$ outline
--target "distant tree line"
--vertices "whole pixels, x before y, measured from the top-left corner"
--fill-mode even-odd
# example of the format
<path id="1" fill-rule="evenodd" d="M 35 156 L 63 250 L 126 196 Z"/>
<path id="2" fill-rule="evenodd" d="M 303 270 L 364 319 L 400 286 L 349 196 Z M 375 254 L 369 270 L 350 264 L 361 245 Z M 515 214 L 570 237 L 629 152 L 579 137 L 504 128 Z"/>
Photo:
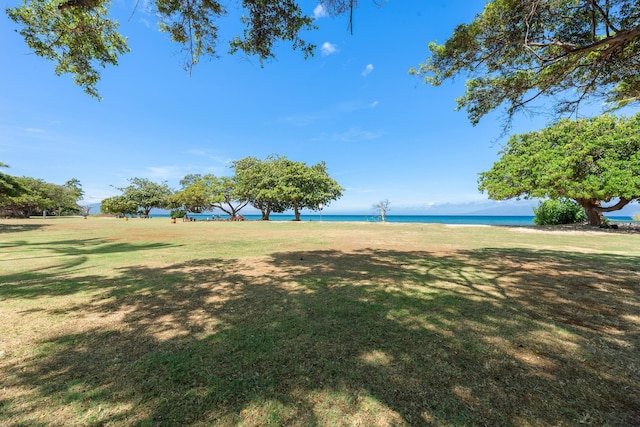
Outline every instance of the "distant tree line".
<path id="1" fill-rule="evenodd" d="M 211 212 L 217 209 L 232 217 L 237 217 L 242 209 L 249 204 L 260 211 L 262 220 L 269 220 L 270 214 L 293 210 L 296 220 L 300 220 L 301 209 L 316 211 L 341 197 L 344 190 L 336 181 L 329 176 L 324 162 L 309 166 L 302 162 L 292 161 L 285 157 L 272 155 L 263 160 L 253 157 L 247 157 L 232 163 L 233 176 L 218 177 L 213 175 L 189 174 L 180 181 L 181 189 L 173 191 L 166 182 L 156 183 L 146 178 L 131 178 L 128 186 L 120 188 L 121 194 L 102 200 L 101 209 L 104 213 L 122 215 L 138 214 L 148 218 L 151 208 L 170 209 L 187 213 Z"/>
<path id="2" fill-rule="evenodd" d="M 78 202 L 84 194 L 80 182 L 76 179 L 70 179 L 62 185 L 50 183 L 43 180 L 29 177 L 16 177 L 0 172 L 0 211 L 2 215 L 22 218 L 43 214 L 60 216 L 65 215 L 75 215 L 86 212 L 86 208 L 79 206 Z M 0 166 L 7 167 L 1 162 Z"/>

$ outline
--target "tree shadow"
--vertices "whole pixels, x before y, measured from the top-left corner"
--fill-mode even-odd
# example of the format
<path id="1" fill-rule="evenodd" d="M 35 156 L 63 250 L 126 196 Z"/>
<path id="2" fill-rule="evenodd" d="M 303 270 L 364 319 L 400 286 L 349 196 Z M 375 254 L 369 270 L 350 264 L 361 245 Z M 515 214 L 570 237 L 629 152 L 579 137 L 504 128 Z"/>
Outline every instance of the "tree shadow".
<path id="1" fill-rule="evenodd" d="M 485 249 L 442 254 L 371 249 L 354 252 L 329 251 L 281 252 L 247 265 L 242 260 L 204 259 L 160 268 L 122 267 L 113 278 L 88 277 L 71 279 L 77 288 L 100 287 L 104 292 L 89 302 L 65 307 L 64 314 L 82 319 L 115 317 L 119 320 L 51 336 L 40 343 L 40 353 L 23 365 L 10 366 L 7 386 L 30 390 L 33 407 L 1 405 L 5 417 L 24 418 L 42 399 L 61 407 L 73 406 L 93 415 L 96 423 L 149 425 L 230 424 L 323 425 L 355 421 L 373 425 L 546 425 L 590 423 L 600 425 L 634 425 L 640 423 L 640 394 L 638 316 L 639 257 L 575 254 L 552 251 Z M 94 409 L 98 403 L 111 409 L 101 413 Z"/>
<path id="2" fill-rule="evenodd" d="M 87 275 L 78 277 L 65 273 L 75 269 L 88 261 L 91 256 L 124 253 L 133 253 L 139 251 L 149 251 L 171 247 L 179 247 L 180 245 L 165 243 L 139 243 L 141 244 L 113 242 L 101 239 L 74 239 L 70 240 L 43 242 L 12 241 L 0 244 L 0 249 L 20 248 L 20 254 L 7 256 L 0 260 L 0 266 L 18 262 L 34 262 L 34 266 L 29 271 L 10 274 L 0 274 L 0 299 L 7 298 L 37 298 L 45 296 L 58 296 L 67 295 L 83 291 L 100 289 L 105 279 L 99 275 Z M 41 260 L 51 258 L 56 263 L 37 266 L 35 260 Z M 31 250 L 38 254 L 33 256 L 28 255 Z M 41 255 L 46 248 L 47 255 Z"/>
<path id="3" fill-rule="evenodd" d="M 0 234 L 9 233 L 16 233 L 36 230 L 50 226 L 47 224 L 14 224 L 0 223 Z"/>

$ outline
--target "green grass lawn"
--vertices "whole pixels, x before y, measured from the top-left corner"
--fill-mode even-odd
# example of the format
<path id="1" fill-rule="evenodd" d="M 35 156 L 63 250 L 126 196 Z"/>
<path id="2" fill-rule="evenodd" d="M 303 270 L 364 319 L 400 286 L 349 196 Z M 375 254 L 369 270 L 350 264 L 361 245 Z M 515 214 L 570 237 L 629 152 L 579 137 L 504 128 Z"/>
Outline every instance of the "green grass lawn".
<path id="1" fill-rule="evenodd" d="M 171 224 L 168 219 L 128 220 L 92 217 L 19 220 L 0 220 L 0 426 L 112 425 L 125 426 L 315 426 L 357 425 L 512 426 L 640 426 L 640 234 L 558 231 L 500 227 L 455 227 L 421 224 L 285 222 L 200 222 Z"/>

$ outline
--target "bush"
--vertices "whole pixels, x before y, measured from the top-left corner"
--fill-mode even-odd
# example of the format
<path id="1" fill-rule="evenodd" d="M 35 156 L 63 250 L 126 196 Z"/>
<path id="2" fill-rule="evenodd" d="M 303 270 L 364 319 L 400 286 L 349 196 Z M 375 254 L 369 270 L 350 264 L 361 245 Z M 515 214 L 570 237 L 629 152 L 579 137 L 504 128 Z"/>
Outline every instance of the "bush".
<path id="1" fill-rule="evenodd" d="M 171 211 L 170 212 L 170 218 L 174 219 L 178 219 L 182 218 L 186 215 L 186 211 L 185 211 L 181 209 L 175 209 Z"/>
<path id="2" fill-rule="evenodd" d="M 584 209 L 577 202 L 566 199 L 560 199 L 556 200 L 547 200 L 540 203 L 538 207 L 534 209 L 535 217 L 533 222 L 537 225 L 546 225 L 569 224 L 577 223 L 586 221 L 587 218 Z"/>

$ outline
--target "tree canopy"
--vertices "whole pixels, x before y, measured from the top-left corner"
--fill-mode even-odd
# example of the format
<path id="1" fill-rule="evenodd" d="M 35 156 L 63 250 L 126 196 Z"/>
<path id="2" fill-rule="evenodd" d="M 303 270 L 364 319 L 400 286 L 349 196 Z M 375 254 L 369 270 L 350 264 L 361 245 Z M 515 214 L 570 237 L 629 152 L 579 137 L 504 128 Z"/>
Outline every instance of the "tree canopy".
<path id="1" fill-rule="evenodd" d="M 0 208 L 12 213 L 15 217 L 28 217 L 34 214 L 46 211 L 52 211 L 59 216 L 68 213 L 76 214 L 82 209 L 77 203 L 83 194 L 80 182 L 76 179 L 72 179 L 61 185 L 50 183 L 40 179 L 28 177 L 12 177 L 6 174 L 5 177 L 0 176 L 0 189 L 3 182 L 9 182 L 13 186 L 7 191 L 0 191 Z"/>
<path id="2" fill-rule="evenodd" d="M 282 164 L 283 168 L 281 171 L 281 185 L 278 187 L 281 194 L 280 198 L 284 201 L 293 209 L 296 221 L 300 221 L 300 210 L 305 208 L 314 211 L 319 210 L 321 206 L 326 206 L 332 201 L 341 197 L 344 190 L 337 182 L 328 175 L 326 164 L 322 162 L 312 166 L 308 166 L 301 162 L 296 162 L 285 159 Z"/>
<path id="3" fill-rule="evenodd" d="M 586 210 L 590 225 L 601 225 L 602 213 L 618 210 L 634 200 L 640 199 L 640 113 L 630 118 L 605 115 L 590 119 L 570 120 L 565 118 L 541 131 L 512 136 L 501 152 L 501 157 L 489 171 L 481 173 L 479 179 L 479 190 L 487 192 L 491 199 L 500 200 L 515 198 L 567 198 L 575 200 Z M 613 206 L 602 205 L 614 201 Z"/>
<path id="4" fill-rule="evenodd" d="M 133 215 L 137 213 L 138 207 L 136 203 L 123 195 L 118 195 L 116 196 L 110 197 L 102 200 L 100 208 L 102 212 L 109 214 L 115 214 L 120 216 Z"/>
<path id="5" fill-rule="evenodd" d="M 231 218 L 237 216 L 240 210 L 250 202 L 237 193 L 235 177 L 217 177 L 210 174 L 204 175 L 196 174 L 192 174 L 184 177 L 180 182 L 182 189 L 170 196 L 170 207 L 183 207 L 187 212 L 199 213 L 209 211 L 217 208 L 229 215 Z"/>
<path id="6" fill-rule="evenodd" d="M 212 209 L 212 204 L 211 200 L 212 192 L 212 180 L 216 178 L 209 175 L 203 176 L 199 174 L 191 174 L 184 177 L 180 182 L 182 189 L 172 194 L 168 199 L 168 206 L 172 208 L 178 208 L 182 207 L 186 212 L 199 213 L 205 212 Z"/>
<path id="7" fill-rule="evenodd" d="M 26 189 L 22 187 L 16 178 L 10 175 L 0 172 L 0 200 L 4 197 L 11 197 L 16 196 L 26 191 Z M 6 168 L 10 167 L 6 164 L 0 162 L 0 167 Z"/>
<path id="8" fill-rule="evenodd" d="M 236 188 L 235 193 L 238 198 L 248 200 L 251 205 L 262 212 L 262 220 L 268 220 L 271 213 L 280 213 L 290 209 L 294 210 L 295 219 L 300 221 L 300 209 L 317 210 L 342 196 L 343 188 L 339 186 L 337 182 L 329 176 L 324 161 L 310 167 L 301 162 L 296 162 L 280 156 L 269 156 L 266 160 L 261 160 L 254 157 L 246 157 L 231 164 L 235 171 Z"/>
<path id="9" fill-rule="evenodd" d="M 343 188 L 328 175 L 326 164 L 322 162 L 312 166 L 290 160 L 285 157 L 273 155 L 263 160 L 253 157 L 247 157 L 234 162 L 231 166 L 235 173 L 232 177 L 217 177 L 213 175 L 189 174 L 180 181 L 181 189 L 174 192 L 164 183 L 155 183 L 147 179 L 139 178 L 129 179 L 130 185 L 119 189 L 123 194 L 102 200 L 101 210 L 106 213 L 122 215 L 139 213 L 146 217 L 152 208 L 166 208 L 195 213 L 201 213 L 218 209 L 227 214 L 232 218 L 236 217 L 243 208 L 250 204 L 261 212 L 263 220 L 269 220 L 270 213 L 280 213 L 293 209 L 296 220 L 300 220 L 300 209 L 318 210 L 342 196 Z"/>
<path id="10" fill-rule="evenodd" d="M 430 58 L 409 72 L 425 77 L 425 82 L 436 86 L 459 75 L 467 76 L 466 93 L 457 99 L 458 109 L 466 109 L 471 123 L 476 124 L 485 114 L 504 106 L 509 123 L 515 113 L 529 108 L 538 97 L 552 97 L 557 115 L 577 113 L 580 105 L 589 99 L 608 101 L 611 109 L 625 106 L 640 101 L 640 3 L 636 0 L 493 0 L 487 2 L 484 10 L 469 24 L 460 24 L 443 44 L 429 43 Z"/>
<path id="11" fill-rule="evenodd" d="M 283 165 L 284 159 L 276 156 L 271 156 L 264 160 L 250 156 L 233 162 L 231 167 L 234 169 L 237 182 L 237 192 L 240 197 L 249 201 L 252 206 L 260 211 L 263 220 L 269 220 L 270 213 L 281 213 L 288 209 L 288 204 L 282 200 L 279 190 L 279 174 Z"/>
<path id="12" fill-rule="evenodd" d="M 149 213 L 152 208 L 165 208 L 169 207 L 169 198 L 173 192 L 168 186 L 166 182 L 156 183 L 148 179 L 138 177 L 129 179 L 130 185 L 119 189 L 123 193 L 122 196 L 133 203 L 140 211 L 143 217 L 148 217 Z"/>
<path id="13" fill-rule="evenodd" d="M 118 65 L 118 58 L 129 51 L 126 38 L 118 32 L 119 22 L 110 16 L 111 1 L 106 0 L 24 0 L 20 6 L 5 9 L 8 16 L 20 26 L 20 33 L 31 50 L 36 54 L 54 62 L 56 74 L 71 73 L 74 81 L 90 95 L 99 97 L 97 86 L 100 76 L 100 68 Z M 316 28 L 312 17 L 304 14 L 299 0 L 241 0 L 240 4 L 243 13 L 240 19 L 244 30 L 230 41 L 229 53 L 240 52 L 258 57 L 261 63 L 273 57 L 275 45 L 280 41 L 289 42 L 293 48 L 302 51 L 305 57 L 313 54 L 315 46 L 302 38 L 301 33 Z M 184 55 L 185 69 L 190 72 L 202 57 L 215 57 L 219 54 L 218 43 L 218 20 L 239 4 L 233 0 L 200 0 L 180 1 L 170 0 L 153 0 L 146 4 L 157 17 L 160 31 L 167 33 L 172 41 L 179 44 Z M 358 0 L 320 0 L 328 12 L 335 15 L 352 11 Z"/>

